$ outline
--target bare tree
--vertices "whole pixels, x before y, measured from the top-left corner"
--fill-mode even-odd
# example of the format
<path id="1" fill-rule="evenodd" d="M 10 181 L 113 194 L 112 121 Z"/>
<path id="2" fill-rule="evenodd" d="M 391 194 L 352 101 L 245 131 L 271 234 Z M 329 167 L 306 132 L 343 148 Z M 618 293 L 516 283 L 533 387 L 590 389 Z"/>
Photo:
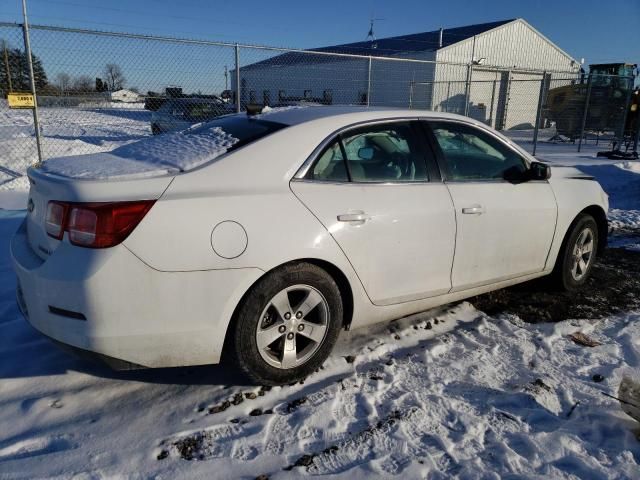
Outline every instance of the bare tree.
<path id="1" fill-rule="evenodd" d="M 107 86 L 109 91 L 115 91 L 119 90 L 123 88 L 126 80 L 120 66 L 116 64 L 110 63 L 105 66 L 104 74 L 105 80 L 104 80 Z"/>
<path id="2" fill-rule="evenodd" d="M 71 85 L 71 77 L 68 73 L 64 72 L 59 72 L 56 76 L 56 83 L 62 94 L 68 91 Z"/>
<path id="3" fill-rule="evenodd" d="M 94 90 L 95 86 L 94 79 L 86 75 L 80 75 L 73 80 L 73 90 L 80 92 L 89 92 Z"/>

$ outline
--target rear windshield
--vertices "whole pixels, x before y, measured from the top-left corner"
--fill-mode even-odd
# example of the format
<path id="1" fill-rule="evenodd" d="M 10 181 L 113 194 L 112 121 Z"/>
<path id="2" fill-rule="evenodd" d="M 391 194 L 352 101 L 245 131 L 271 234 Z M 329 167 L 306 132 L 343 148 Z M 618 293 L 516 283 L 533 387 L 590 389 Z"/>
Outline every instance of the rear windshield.
<path id="1" fill-rule="evenodd" d="M 188 130 L 183 133 L 188 134 L 198 134 L 206 130 L 210 130 L 215 127 L 219 127 L 226 133 L 239 140 L 226 150 L 232 151 L 264 137 L 286 127 L 288 125 L 275 122 L 262 120 L 241 115 L 231 115 L 229 116 L 221 117 L 197 127 Z"/>

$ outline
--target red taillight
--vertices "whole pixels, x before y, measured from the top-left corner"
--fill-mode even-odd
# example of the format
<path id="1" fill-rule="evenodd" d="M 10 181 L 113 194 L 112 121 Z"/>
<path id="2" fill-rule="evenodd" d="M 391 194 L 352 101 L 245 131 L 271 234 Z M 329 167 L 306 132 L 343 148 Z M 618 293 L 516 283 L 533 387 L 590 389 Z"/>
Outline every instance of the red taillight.
<path id="1" fill-rule="evenodd" d="M 67 204 L 60 202 L 53 201 L 48 203 L 45 220 L 45 227 L 47 234 L 56 239 L 62 239 L 64 232 L 64 225 L 67 208 Z"/>
<path id="2" fill-rule="evenodd" d="M 91 203 L 81 204 L 77 203 L 49 202 L 47 213 L 47 233 L 54 238 L 62 239 L 64 231 L 68 231 L 70 244 L 92 248 L 105 248 L 114 246 L 122 242 L 140 222 L 152 206 L 155 201 L 138 201 L 136 202 L 99 203 Z M 58 218 L 63 219 L 59 222 L 61 226 L 57 235 L 54 227 Z M 52 226 L 50 231 L 49 224 L 49 213 L 51 209 Z M 57 207 L 62 207 L 61 213 Z"/>
<path id="3" fill-rule="evenodd" d="M 98 226 L 98 215 L 94 210 L 78 207 L 71 207 L 71 211 L 66 229 L 69 234 L 69 239 L 71 243 L 86 246 L 92 245 L 96 241 Z"/>

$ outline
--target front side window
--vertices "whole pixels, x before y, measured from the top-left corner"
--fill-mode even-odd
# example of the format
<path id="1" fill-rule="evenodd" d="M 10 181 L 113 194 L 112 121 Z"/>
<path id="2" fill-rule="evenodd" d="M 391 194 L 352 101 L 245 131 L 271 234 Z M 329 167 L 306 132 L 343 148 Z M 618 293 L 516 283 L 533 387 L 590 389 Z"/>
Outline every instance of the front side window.
<path id="1" fill-rule="evenodd" d="M 416 126 L 410 122 L 392 122 L 353 129 L 339 135 L 328 144 L 316 159 L 313 167 L 307 175 L 307 178 L 320 181 L 378 183 L 415 182 L 428 181 L 427 165 L 423 147 L 415 130 Z"/>
<path id="2" fill-rule="evenodd" d="M 454 181 L 492 181 L 504 179 L 510 174 L 523 173 L 527 168 L 526 163 L 520 155 L 490 135 L 472 126 L 457 123 L 441 122 L 430 122 L 431 128 L 444 157 L 444 167 L 448 179 Z"/>

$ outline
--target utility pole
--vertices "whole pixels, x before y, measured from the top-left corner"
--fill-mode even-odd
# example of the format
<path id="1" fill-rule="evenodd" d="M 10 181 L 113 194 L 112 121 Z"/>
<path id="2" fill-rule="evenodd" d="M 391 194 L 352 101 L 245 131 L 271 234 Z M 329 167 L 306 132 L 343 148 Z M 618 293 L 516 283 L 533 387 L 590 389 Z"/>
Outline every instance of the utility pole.
<path id="1" fill-rule="evenodd" d="M 34 125 L 38 157 L 38 163 L 35 165 L 39 166 L 43 160 L 40 131 L 36 90 L 32 57 L 30 43 L 28 22 L 27 15 L 26 0 L 22 0 L 23 20 L 23 30 L 25 49 L 25 54 L 27 58 L 27 62 L 29 67 L 29 72 L 31 91 L 34 101 L 33 111 Z"/>
<path id="2" fill-rule="evenodd" d="M 224 73 L 225 81 L 225 90 L 228 90 L 228 68 L 226 64 L 225 67 Z"/>
<path id="3" fill-rule="evenodd" d="M 4 57 L 5 71 L 7 76 L 8 90 L 10 92 L 12 92 L 12 83 L 11 74 L 10 70 L 8 57 L 7 44 L 6 40 L 3 40 L 3 47 Z"/>

